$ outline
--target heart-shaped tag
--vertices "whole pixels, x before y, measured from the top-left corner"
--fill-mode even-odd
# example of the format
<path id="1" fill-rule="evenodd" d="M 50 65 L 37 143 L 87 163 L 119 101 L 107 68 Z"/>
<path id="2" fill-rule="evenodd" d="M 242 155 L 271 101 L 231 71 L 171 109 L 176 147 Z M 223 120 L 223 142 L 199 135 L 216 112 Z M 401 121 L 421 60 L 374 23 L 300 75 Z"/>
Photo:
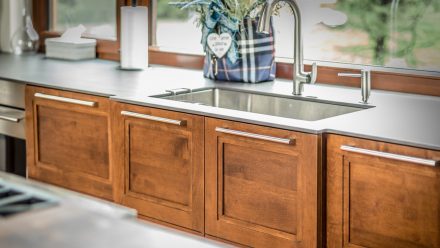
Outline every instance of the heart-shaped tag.
<path id="1" fill-rule="evenodd" d="M 210 33 L 207 38 L 207 42 L 208 46 L 213 53 L 214 53 L 217 58 L 221 58 L 227 53 L 231 46 L 232 42 L 232 38 L 230 34 L 228 33 L 223 33 L 219 35 L 215 33 Z"/>

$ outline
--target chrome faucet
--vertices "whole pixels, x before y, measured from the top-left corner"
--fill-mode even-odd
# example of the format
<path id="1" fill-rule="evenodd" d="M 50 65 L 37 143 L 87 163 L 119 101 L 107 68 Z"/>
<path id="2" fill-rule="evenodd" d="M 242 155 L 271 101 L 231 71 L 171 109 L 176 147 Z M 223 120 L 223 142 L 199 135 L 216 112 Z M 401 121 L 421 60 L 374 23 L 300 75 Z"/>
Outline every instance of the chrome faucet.
<path id="1" fill-rule="evenodd" d="M 294 39 L 294 64 L 293 87 L 293 95 L 301 95 L 303 91 L 303 87 L 304 83 L 314 84 L 316 82 L 317 72 L 317 67 L 316 63 L 313 63 L 312 68 L 312 72 L 304 72 L 303 55 L 302 37 L 301 20 L 301 13 L 296 0 L 267 0 L 263 6 L 260 15 L 260 19 L 258 25 L 258 32 L 268 34 L 270 29 L 270 22 L 271 18 L 274 8 L 279 2 L 283 1 L 287 3 L 291 7 L 294 17 L 295 22 Z"/>
<path id="2" fill-rule="evenodd" d="M 361 88 L 362 102 L 360 103 L 367 104 L 371 93 L 371 71 L 367 69 L 363 69 L 362 71 L 361 69 L 361 73 L 338 73 L 338 76 L 345 77 L 350 77 L 361 78 Z"/>

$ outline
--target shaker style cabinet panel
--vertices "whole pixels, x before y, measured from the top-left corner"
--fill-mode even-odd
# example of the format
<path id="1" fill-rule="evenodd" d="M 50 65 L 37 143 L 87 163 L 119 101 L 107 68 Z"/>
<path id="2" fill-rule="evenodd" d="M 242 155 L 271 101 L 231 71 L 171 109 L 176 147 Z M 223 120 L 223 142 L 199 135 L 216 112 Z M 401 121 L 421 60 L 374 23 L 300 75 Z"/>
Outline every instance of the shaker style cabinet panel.
<path id="1" fill-rule="evenodd" d="M 229 121 L 206 118 L 205 123 L 205 183 L 206 187 L 205 216 L 205 230 L 206 234 L 252 247 L 317 247 L 318 179 L 318 136 L 295 132 Z"/>
<path id="2" fill-rule="evenodd" d="M 440 248 L 440 169 L 438 161 L 440 157 L 440 151 L 433 151 L 379 142 L 333 135 L 329 135 L 327 141 L 327 247 L 394 247 L 398 248 L 417 247 L 425 247 Z"/>
<path id="3" fill-rule="evenodd" d="M 118 202 L 138 210 L 139 214 L 151 218 L 189 229 L 200 233 L 204 232 L 204 132 L 204 118 L 200 116 L 112 102 L 112 110 L 114 130 L 113 134 L 118 180 L 116 194 Z"/>
<path id="4" fill-rule="evenodd" d="M 113 181 L 113 174 L 110 160 L 109 121 L 109 100 L 106 98 L 31 86 L 26 86 L 26 119 L 28 175 L 30 178 L 49 183 L 109 200 L 113 199 L 112 185 Z"/>

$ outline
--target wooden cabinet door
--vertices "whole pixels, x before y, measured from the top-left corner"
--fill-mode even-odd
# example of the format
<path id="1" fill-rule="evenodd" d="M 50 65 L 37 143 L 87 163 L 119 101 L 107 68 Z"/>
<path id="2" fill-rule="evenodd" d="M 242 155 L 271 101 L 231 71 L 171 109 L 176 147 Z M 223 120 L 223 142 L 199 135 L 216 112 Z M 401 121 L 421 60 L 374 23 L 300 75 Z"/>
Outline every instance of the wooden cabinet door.
<path id="1" fill-rule="evenodd" d="M 205 122 L 206 137 L 205 142 L 205 181 L 206 189 L 205 214 L 205 232 L 209 235 L 254 247 L 317 247 L 318 179 L 318 137 L 313 135 L 222 120 L 207 118 Z"/>
<path id="2" fill-rule="evenodd" d="M 329 135 L 327 142 L 327 243 L 328 248 L 339 247 L 394 247 L 398 248 L 409 247 L 425 247 L 440 248 L 440 167 L 419 164 L 440 160 L 440 151 L 433 151 L 354 138 L 333 135 Z M 414 162 L 404 162 L 409 159 Z"/>
<path id="3" fill-rule="evenodd" d="M 112 103 L 113 122 L 115 127 L 113 135 L 115 144 L 115 154 L 118 171 L 117 201 L 127 206 L 137 209 L 140 215 L 169 223 L 201 233 L 204 231 L 204 165 L 203 161 L 204 151 L 203 141 L 204 137 L 204 118 L 200 116 L 118 103 Z"/>
<path id="4" fill-rule="evenodd" d="M 27 157 L 28 177 L 109 200 L 113 200 L 112 183 L 112 172 L 110 159 L 109 128 L 109 100 L 106 98 L 37 87 L 26 86 L 26 122 L 27 144 Z"/>

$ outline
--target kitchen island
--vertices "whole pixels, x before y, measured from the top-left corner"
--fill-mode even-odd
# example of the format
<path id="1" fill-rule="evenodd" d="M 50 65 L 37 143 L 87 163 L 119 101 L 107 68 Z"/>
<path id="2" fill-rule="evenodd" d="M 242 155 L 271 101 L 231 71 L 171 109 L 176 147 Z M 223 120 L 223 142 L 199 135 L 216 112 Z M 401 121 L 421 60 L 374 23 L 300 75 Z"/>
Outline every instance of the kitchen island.
<path id="1" fill-rule="evenodd" d="M 44 208 L 32 210 L 14 215 L 6 216 L 0 216 L 0 247 L 17 248 L 27 247 L 44 248 L 59 247 L 74 248 L 91 247 L 98 248 L 125 247 L 129 248 L 152 247 L 171 247 L 179 243 L 179 247 L 197 247 L 204 248 L 225 247 L 225 245 L 214 241 L 203 239 L 197 236 L 177 231 L 146 222 L 141 222 L 136 219 L 137 214 L 135 210 L 60 188 L 31 180 L 27 180 L 11 174 L 0 172 L 0 185 L 6 185 L 18 187 L 27 192 L 39 192 L 56 199 L 56 204 Z M 0 203 L 5 199 L 5 189 L 0 187 Z M 0 204 L 0 214 L 3 206 Z"/>

